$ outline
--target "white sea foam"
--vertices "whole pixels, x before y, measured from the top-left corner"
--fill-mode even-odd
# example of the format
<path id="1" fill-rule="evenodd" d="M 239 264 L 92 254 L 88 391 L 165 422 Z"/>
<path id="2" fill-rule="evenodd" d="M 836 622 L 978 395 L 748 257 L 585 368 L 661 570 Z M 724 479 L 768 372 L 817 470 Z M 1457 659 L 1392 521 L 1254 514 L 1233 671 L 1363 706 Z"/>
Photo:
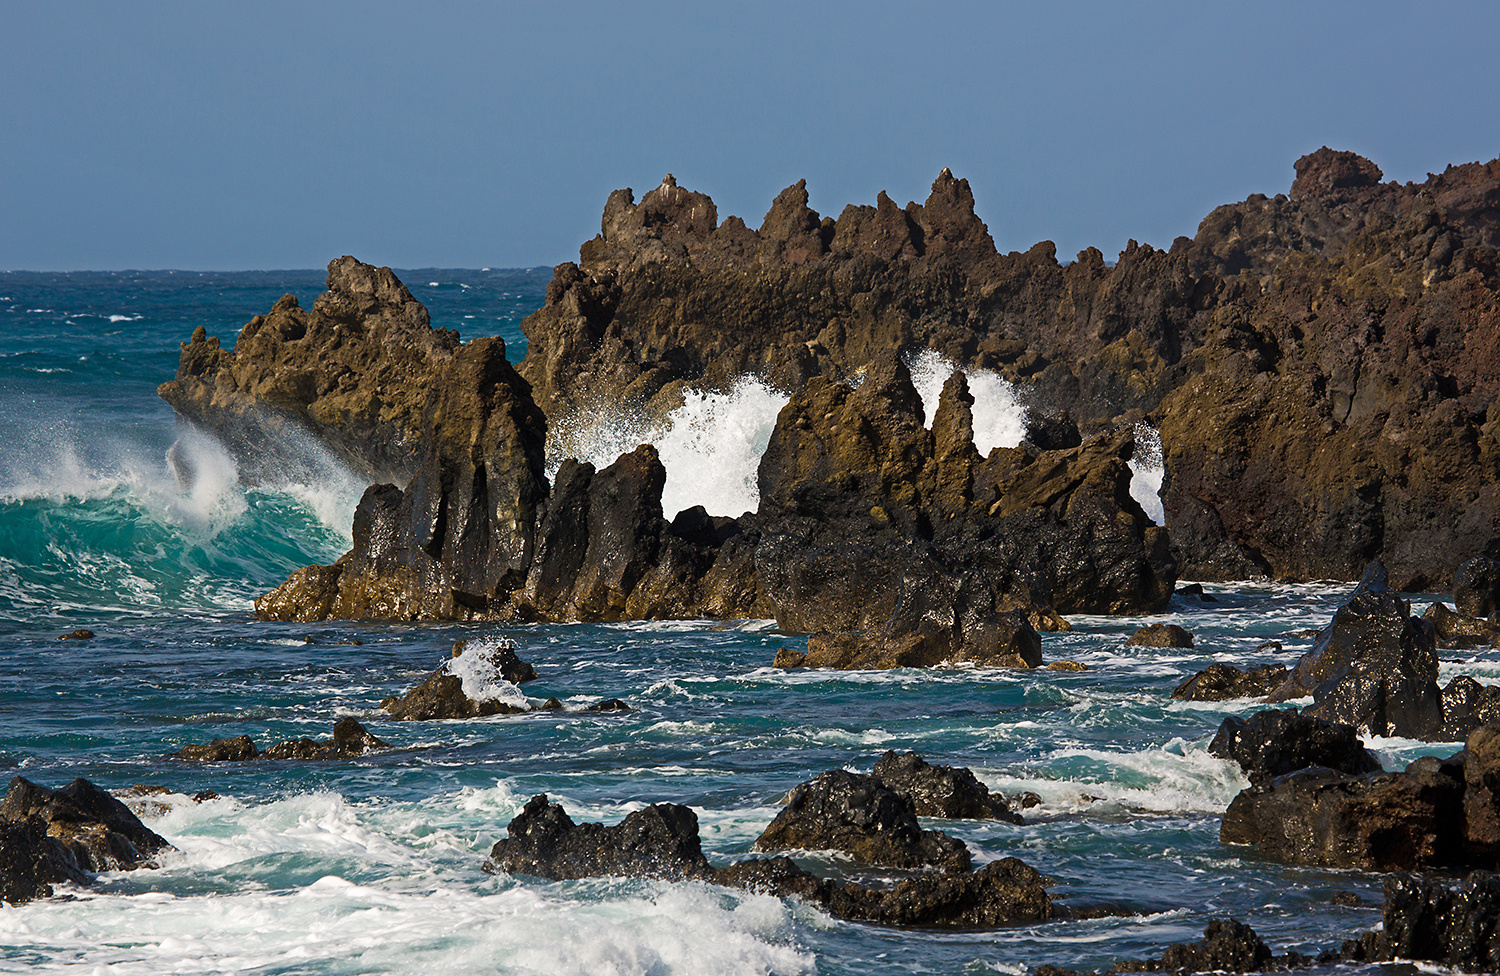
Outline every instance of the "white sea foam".
<path id="1" fill-rule="evenodd" d="M 1140 421 L 1135 428 L 1135 452 L 1129 464 L 1132 474 L 1130 489 L 1131 495 L 1139 504 L 1156 525 L 1165 525 L 1163 503 L 1160 497 L 1164 466 L 1159 432 L 1149 424 Z"/>
<path id="2" fill-rule="evenodd" d="M 684 403 L 659 424 L 651 424 L 637 413 L 614 407 L 582 411 L 555 424 L 549 449 L 549 476 L 554 475 L 564 456 L 577 457 L 601 469 L 644 442 L 655 444 L 667 473 L 662 509 L 668 518 L 695 505 L 703 505 L 711 514 L 736 516 L 759 507 L 757 470 L 779 412 L 789 397 L 754 377 L 743 377 L 726 393 L 686 393 Z"/>
<path id="3" fill-rule="evenodd" d="M 1212 814 L 1222 812 L 1238 793 L 1250 785 L 1237 764 L 1213 756 L 1200 746 L 1175 738 L 1161 747 L 1129 752 L 1064 747 L 1052 753 L 1046 761 L 1048 776 L 1035 778 L 975 770 L 991 789 L 1004 793 L 1028 791 L 1037 793 L 1044 802 L 1037 815 L 1075 814 L 1085 808 L 1101 813 L 1113 810 L 1133 810 L 1164 814 Z M 1055 775 L 1064 769 L 1067 775 Z"/>
<path id="4" fill-rule="evenodd" d="M 974 444 L 981 455 L 986 455 L 995 447 L 1015 447 L 1026 436 L 1026 409 L 1020 402 L 1012 384 L 994 372 L 975 368 L 965 368 L 970 393 L 974 399 L 973 412 Z M 907 365 L 918 393 L 922 400 L 927 423 L 930 427 L 943 387 L 958 365 L 929 349 L 910 358 Z"/>
<path id="5" fill-rule="evenodd" d="M 504 638 L 480 638 L 469 642 L 461 654 L 444 662 L 443 668 L 449 673 L 460 678 L 463 694 L 475 702 L 497 702 L 523 708 L 529 705 L 526 696 L 517 685 L 504 678 L 498 663 L 498 652 L 507 648 L 514 649 L 514 643 Z"/>

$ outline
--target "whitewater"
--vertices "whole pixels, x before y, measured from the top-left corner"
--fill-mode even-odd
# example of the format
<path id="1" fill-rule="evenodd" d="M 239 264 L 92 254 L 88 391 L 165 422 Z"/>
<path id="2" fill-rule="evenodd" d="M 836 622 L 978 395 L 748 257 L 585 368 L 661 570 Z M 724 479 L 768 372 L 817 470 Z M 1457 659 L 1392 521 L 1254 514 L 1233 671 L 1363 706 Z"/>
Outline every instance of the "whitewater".
<path id="1" fill-rule="evenodd" d="M 0 906 L 0 973 L 325 973 L 790 974 L 1024 973 L 1043 963 L 1091 969 L 1199 937 L 1209 918 L 1240 917 L 1277 950 L 1318 951 L 1379 923 L 1380 876 L 1276 864 L 1218 842 L 1219 816 L 1246 780 L 1205 748 L 1222 719 L 1261 707 L 1251 702 L 1181 703 L 1168 697 L 1178 681 L 1216 661 L 1245 666 L 1296 659 L 1351 587 L 1347 584 L 1214 584 L 1149 618 L 1071 617 L 1072 632 L 1043 635 L 1043 657 L 1087 665 L 1071 672 L 945 668 L 880 672 L 784 672 L 768 666 L 779 648 L 806 644 L 763 620 L 517 626 L 261 623 L 250 603 L 302 565 L 333 560 L 348 547 L 351 512 L 365 486 L 311 444 L 286 444 L 287 475 L 246 486 L 219 444 L 178 426 L 154 387 L 175 374 L 179 344 L 200 324 L 228 346 L 245 322 L 290 290 L 307 306 L 323 287 L 321 271 L 236 273 L 0 273 L 0 768 L 55 788 L 81 775 L 117 792 L 140 784 L 160 792 L 131 800 L 145 822 L 175 846 L 157 869 L 104 875 L 96 886 L 20 906 Z M 829 768 L 867 770 L 889 748 L 972 769 L 993 791 L 1035 795 L 1023 826 L 972 821 L 929 822 L 966 842 L 978 863 L 1016 855 L 1048 876 L 1059 903 L 1112 910 L 1110 917 L 972 933 L 890 930 L 836 920 L 803 903 L 706 885 L 623 879 L 553 882 L 485 873 L 483 858 L 530 796 L 545 792 L 576 820 L 615 821 L 653 801 L 685 803 L 697 812 L 706 855 L 717 865 L 745 857 L 789 788 Z M 695 504 L 731 516 L 756 507 L 755 466 L 787 393 L 749 376 L 727 391 L 691 395 L 663 421 L 621 414 L 576 419 L 569 444 L 600 467 L 644 440 L 657 444 L 668 470 L 666 515 Z M 518 322 L 543 301 L 546 270 L 423 270 L 399 273 L 442 328 L 502 336 L 514 361 L 526 352 Z M 390 723 L 377 706 L 444 665 L 455 641 L 511 642 L 541 677 L 519 688 L 462 657 L 448 664 L 476 694 L 516 703 L 558 697 L 568 710 L 440 722 Z M 169 758 L 184 745 L 248 733 L 263 748 L 283 738 L 325 737 L 341 717 L 356 716 L 394 748 L 349 761 L 192 764 Z M 995 374 L 971 373 L 977 448 L 1014 446 L 1024 435 L 1025 399 Z M 1149 425 L 1138 429 L 1132 493 L 1159 522 L 1160 448 Z M 1178 622 L 1197 636 L 1189 650 L 1128 647 L 1128 635 L 1150 622 Z M 918 350 L 908 362 L 929 414 L 953 364 Z M 867 882 L 891 877 L 823 851 L 797 855 L 811 869 Z M 1388 767 L 1458 746 L 1384 739 L 1372 745 Z M 1444 662 L 1444 675 L 1500 676 L 1500 656 L 1486 648 Z M 636 710 L 604 714 L 581 709 L 617 696 Z M 78 627 L 94 631 L 93 641 L 57 640 Z M 1363 906 L 1332 899 L 1352 890 Z"/>

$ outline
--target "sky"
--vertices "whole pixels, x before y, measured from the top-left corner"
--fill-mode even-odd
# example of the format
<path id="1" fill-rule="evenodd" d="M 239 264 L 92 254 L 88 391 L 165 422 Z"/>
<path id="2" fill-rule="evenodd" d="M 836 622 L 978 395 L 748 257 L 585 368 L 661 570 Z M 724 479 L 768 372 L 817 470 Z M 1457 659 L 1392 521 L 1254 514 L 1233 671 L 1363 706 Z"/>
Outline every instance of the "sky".
<path id="1" fill-rule="evenodd" d="M 342 253 L 392 267 L 532 267 L 576 259 L 612 189 L 632 186 L 638 198 L 669 173 L 756 228 L 779 190 L 805 177 L 814 210 L 834 217 L 848 203 L 872 204 L 882 188 L 899 203 L 923 199 L 943 166 L 971 183 L 978 211 L 1003 252 L 1051 239 L 1065 258 L 1092 244 L 1112 257 L 1131 239 L 1167 248 L 1218 204 L 1289 189 L 1295 159 L 1324 145 L 1368 155 L 1390 179 L 1418 181 L 1450 164 L 1500 157 L 1500 3 L 1235 3 L 730 3 L 278 2 L 13 2 L 0 21 L 0 270 L 318 268 Z"/>

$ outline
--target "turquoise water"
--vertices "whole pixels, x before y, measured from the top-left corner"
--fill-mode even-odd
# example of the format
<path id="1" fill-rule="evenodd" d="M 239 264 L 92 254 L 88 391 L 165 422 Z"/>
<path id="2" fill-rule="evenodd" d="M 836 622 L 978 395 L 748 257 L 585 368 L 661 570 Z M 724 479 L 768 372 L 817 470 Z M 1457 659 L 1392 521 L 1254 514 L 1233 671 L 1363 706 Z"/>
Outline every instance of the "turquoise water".
<path id="1" fill-rule="evenodd" d="M 178 848 L 159 869 L 112 875 L 72 898 L 0 908 L 0 971 L 335 973 L 1020 973 L 1043 962 L 1094 967 L 1199 936 L 1207 919 L 1230 915 L 1249 921 L 1276 950 L 1318 951 L 1378 922 L 1379 876 L 1281 866 L 1218 844 L 1218 815 L 1246 781 L 1205 749 L 1222 718 L 1257 706 L 1171 703 L 1170 688 L 1210 662 L 1290 661 L 1310 643 L 1297 632 L 1324 625 L 1349 585 L 1210 585 L 1217 603 L 1181 597 L 1168 614 L 1142 619 L 1075 617 L 1073 633 L 1043 635 L 1044 657 L 1085 662 L 1089 671 L 778 672 L 767 667 L 778 647 L 800 643 L 763 621 L 514 626 L 259 623 L 250 601 L 305 563 L 331 560 L 347 546 L 348 518 L 363 486 L 328 459 L 315 483 L 244 487 L 212 441 L 188 438 L 201 477 L 185 495 L 165 467 L 164 452 L 183 433 L 153 389 L 175 372 L 177 347 L 199 323 L 225 340 L 287 290 L 309 305 L 322 286 L 321 272 L 129 274 L 0 275 L 0 768 L 54 787 L 81 775 L 116 790 L 142 784 L 170 789 L 143 817 Z M 836 921 L 803 904 L 706 886 L 614 879 L 559 883 L 485 875 L 480 862 L 528 797 L 546 791 L 577 819 L 613 822 L 650 801 L 688 803 L 698 814 L 707 855 L 717 864 L 744 856 L 789 787 L 831 767 L 867 770 L 885 749 L 915 749 L 934 762 L 968 766 L 994 790 L 1041 795 L 1026 824 L 935 823 L 966 841 L 979 863 L 1014 854 L 1049 875 L 1063 904 L 1117 909 L 1117 917 L 972 934 L 889 930 Z M 620 696 L 637 710 L 628 714 L 566 712 L 429 723 L 386 723 L 377 702 L 412 686 L 447 657 L 453 640 L 508 636 L 542 676 L 524 694 L 577 706 Z M 497 330 L 520 358 L 519 318 L 541 303 L 547 271 L 401 271 L 438 324 L 470 336 Z M 341 716 L 356 715 L 395 748 L 351 762 L 191 765 L 167 757 L 184 744 L 249 733 L 263 746 L 294 735 L 326 736 Z M 1146 621 L 1178 621 L 1198 636 L 1191 651 L 1125 647 L 1126 636 Z M 1387 739 L 1373 744 L 1389 765 L 1454 748 Z M 1500 675 L 1500 657 L 1486 650 L 1444 665 L 1445 674 Z M 879 876 L 815 851 L 806 864 L 854 878 Z M 1353 890 L 1369 899 L 1365 909 L 1331 904 L 1332 893 Z M 90 643 L 55 639 L 78 626 L 97 632 Z M 1282 640 L 1282 652 L 1255 650 L 1266 639 Z"/>

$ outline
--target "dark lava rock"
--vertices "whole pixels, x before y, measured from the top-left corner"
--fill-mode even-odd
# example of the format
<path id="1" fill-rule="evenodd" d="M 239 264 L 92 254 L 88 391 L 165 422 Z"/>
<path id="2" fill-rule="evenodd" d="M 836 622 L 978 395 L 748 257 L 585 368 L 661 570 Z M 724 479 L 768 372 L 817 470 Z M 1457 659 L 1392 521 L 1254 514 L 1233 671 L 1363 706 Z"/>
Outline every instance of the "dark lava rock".
<path id="1" fill-rule="evenodd" d="M 1383 940 L 1391 958 L 1433 962 L 1462 971 L 1489 973 L 1500 971 L 1500 877 L 1484 870 L 1469 873 L 1456 888 L 1439 879 L 1397 875 L 1386 879 Z"/>
<path id="2" fill-rule="evenodd" d="M 0 811 L 0 900 L 16 903 L 52 894 L 52 885 L 63 882 L 87 883 L 93 873 L 115 870 L 130 870 L 155 865 L 154 857 L 172 846 L 144 825 L 120 800 L 88 781 L 80 778 L 57 790 L 47 789 L 18 776 L 12 778 Z"/>
<path id="3" fill-rule="evenodd" d="M 1500 629 L 1492 625 L 1488 619 L 1481 617 L 1472 617 L 1450 611 L 1444 603 L 1433 603 L 1421 618 L 1431 624 L 1438 646 L 1446 648 L 1465 648 L 1493 646 L 1500 637 Z"/>
<path id="4" fill-rule="evenodd" d="M 1222 818 L 1220 837 L 1224 843 L 1254 845 L 1262 855 L 1294 863 L 1382 871 L 1460 864 L 1466 859 L 1464 812 L 1464 768 L 1460 757 L 1444 761 L 1427 756 L 1409 765 L 1404 772 L 1352 776 L 1317 767 L 1297 771 L 1239 793 Z"/>
<path id="5" fill-rule="evenodd" d="M 215 738 L 208 744 L 189 744 L 174 754 L 175 758 L 198 762 L 234 762 L 258 759 L 260 752 L 249 735 L 241 735 L 233 738 Z"/>
<path id="6" fill-rule="evenodd" d="M 914 752 L 898 753 L 888 750 L 875 765 L 873 773 L 883 784 L 909 800 L 917 816 L 956 819 L 996 819 L 1019 824 L 1025 821 L 1012 811 L 1004 798 L 989 791 L 969 769 L 929 764 Z"/>
<path id="7" fill-rule="evenodd" d="M 585 707 L 585 711 L 600 712 L 613 712 L 626 713 L 636 711 L 625 702 L 617 698 L 609 698 Z"/>
<path id="8" fill-rule="evenodd" d="M 1181 700 L 1219 701 L 1243 698 L 1263 697 L 1284 683 L 1287 677 L 1287 667 L 1279 664 L 1269 664 L 1246 670 L 1228 664 L 1216 663 L 1184 680 L 1173 690 L 1171 698 Z"/>
<path id="9" fill-rule="evenodd" d="M 464 693 L 462 677 L 453 673 L 446 662 L 424 681 L 399 698 L 393 696 L 383 700 L 380 706 L 392 719 L 406 721 L 474 718 L 498 714 L 517 714 L 527 712 L 530 708 L 493 698 L 475 700 Z"/>
<path id="10" fill-rule="evenodd" d="M 94 639 L 95 635 L 93 631 L 84 628 L 80 628 L 65 634 L 60 635 L 55 639 L 60 640 L 79 640 L 81 641 Z"/>
<path id="11" fill-rule="evenodd" d="M 1146 961 L 1116 963 L 1116 972 L 1178 972 L 1199 973 L 1216 972 L 1249 973 L 1264 971 L 1272 967 L 1273 953 L 1250 926 L 1236 920 L 1228 919 L 1210 921 L 1205 929 L 1203 942 L 1188 944 L 1174 944 L 1168 947 L 1160 958 Z"/>
<path id="12" fill-rule="evenodd" d="M 1193 635 L 1183 627 L 1173 624 L 1153 624 L 1138 628 L 1127 641 L 1125 646 L 1143 646 L 1165 648 L 1189 648 L 1194 646 Z"/>
<path id="13" fill-rule="evenodd" d="M 388 748 L 389 744 L 370 733 L 357 719 L 347 717 L 335 723 L 332 739 L 316 740 L 304 737 L 296 740 L 288 740 L 277 743 L 266 750 L 260 758 L 271 760 L 328 760 L 354 758 L 371 751 Z"/>
<path id="14" fill-rule="evenodd" d="M 920 828 L 912 802 L 874 777 L 834 769 L 794 788 L 782 810 L 756 841 L 756 849 L 769 852 L 795 849 L 842 851 L 867 864 L 903 868 L 936 867 L 946 871 L 968 872 L 971 863 L 969 850 L 962 842 L 946 834 Z"/>
<path id="15" fill-rule="evenodd" d="M 1189 583 L 1175 588 L 1175 595 L 1188 597 L 1192 597 L 1204 602 L 1218 602 L 1216 597 L 1205 591 L 1201 583 Z"/>
<path id="16" fill-rule="evenodd" d="M 1438 738 L 1443 741 L 1463 741 L 1482 726 L 1500 724 L 1500 687 L 1482 684 L 1470 676 L 1456 676 L 1442 691 L 1441 696 L 1444 718 L 1444 728 Z"/>
<path id="17" fill-rule="evenodd" d="M 1464 563 L 1455 571 L 1452 582 L 1454 602 L 1458 613 L 1471 618 L 1489 618 L 1500 608 L 1500 561 L 1486 556 L 1477 556 Z"/>
<path id="18" fill-rule="evenodd" d="M 558 880 L 605 876 L 649 877 L 672 880 L 709 879 L 713 873 L 701 851 L 696 814 L 688 807 L 674 804 L 653 804 L 630 814 L 619 824 L 610 828 L 598 823 L 575 824 L 560 805 L 549 803 L 544 793 L 533 797 L 507 827 L 507 838 L 496 842 L 486 863 L 486 869 Z"/>
<path id="19" fill-rule="evenodd" d="M 1444 732 L 1443 704 L 1437 683 L 1438 662 L 1433 637 L 1421 621 L 1411 615 L 1409 603 L 1388 586 L 1385 568 L 1372 562 L 1361 581 L 1313 646 L 1297 663 L 1290 678 L 1270 696 L 1270 701 L 1283 701 L 1311 694 L 1316 702 L 1305 710 L 1309 715 L 1356 726 L 1361 734 L 1437 740 Z"/>
<path id="20" fill-rule="evenodd" d="M 1260 711 L 1247 720 L 1229 716 L 1224 720 L 1208 749 L 1211 754 L 1239 763 L 1252 784 L 1259 785 L 1290 772 L 1311 767 L 1320 767 L 1338 772 L 1357 775 L 1382 770 L 1378 760 L 1364 748 L 1353 727 L 1307 716 L 1295 710 Z"/>

